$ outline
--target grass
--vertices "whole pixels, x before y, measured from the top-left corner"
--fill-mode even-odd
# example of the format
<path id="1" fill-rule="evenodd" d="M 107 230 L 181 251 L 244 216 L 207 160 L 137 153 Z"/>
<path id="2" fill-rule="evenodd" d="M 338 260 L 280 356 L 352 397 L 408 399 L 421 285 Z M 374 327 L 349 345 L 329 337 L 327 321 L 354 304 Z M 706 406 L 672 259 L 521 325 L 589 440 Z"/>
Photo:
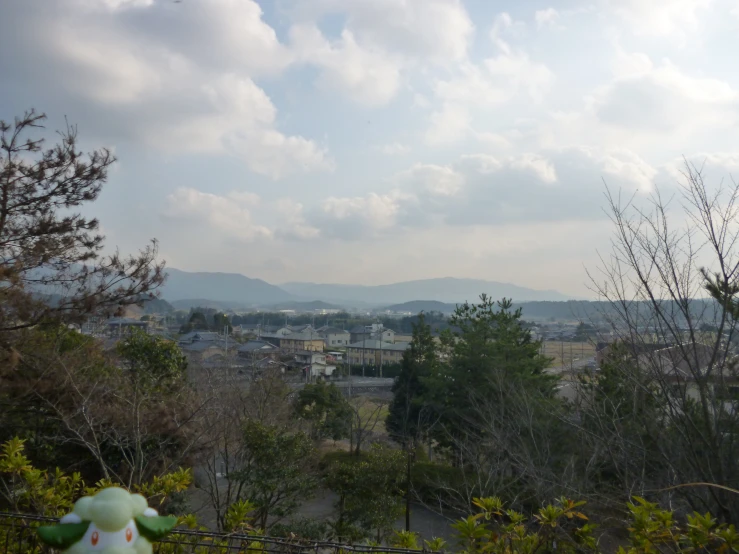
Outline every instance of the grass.
<path id="1" fill-rule="evenodd" d="M 551 367 L 557 367 L 566 366 L 570 364 L 574 361 L 591 358 L 595 356 L 595 345 L 588 342 L 573 342 L 543 341 L 543 354 L 548 357 L 552 358 Z"/>

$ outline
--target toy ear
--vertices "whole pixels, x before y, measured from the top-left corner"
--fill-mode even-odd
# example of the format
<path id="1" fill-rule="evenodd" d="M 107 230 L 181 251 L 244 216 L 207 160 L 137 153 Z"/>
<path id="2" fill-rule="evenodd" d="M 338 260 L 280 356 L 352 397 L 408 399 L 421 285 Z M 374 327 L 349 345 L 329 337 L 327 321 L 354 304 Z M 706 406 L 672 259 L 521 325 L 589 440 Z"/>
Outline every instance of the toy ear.
<path id="1" fill-rule="evenodd" d="M 42 526 L 37 528 L 37 532 L 40 538 L 46 545 L 62 550 L 66 550 L 83 538 L 91 522 L 87 522 L 62 524 L 51 526 Z"/>
<path id="2" fill-rule="evenodd" d="M 134 518 L 139 534 L 151 542 L 154 542 L 163 538 L 174 528 L 177 523 L 177 517 L 173 516 L 152 516 L 148 517 L 140 515 Z"/>

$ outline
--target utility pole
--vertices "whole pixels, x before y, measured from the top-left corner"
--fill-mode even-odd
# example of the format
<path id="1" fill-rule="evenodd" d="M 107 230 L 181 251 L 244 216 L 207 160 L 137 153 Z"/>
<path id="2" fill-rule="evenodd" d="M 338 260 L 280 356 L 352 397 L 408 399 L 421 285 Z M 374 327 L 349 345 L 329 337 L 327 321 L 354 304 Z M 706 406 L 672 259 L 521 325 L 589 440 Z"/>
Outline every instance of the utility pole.
<path id="1" fill-rule="evenodd" d="M 364 332 L 363 331 L 362 352 L 362 376 L 364 379 L 365 375 L 365 357 L 366 335 L 366 326 Z"/>
<path id="2" fill-rule="evenodd" d="M 413 453 L 412 449 L 410 445 L 410 441 L 408 439 L 407 444 L 407 464 L 406 483 L 405 506 L 405 531 L 408 532 L 410 531 L 410 501 L 411 479 L 411 464 Z"/>

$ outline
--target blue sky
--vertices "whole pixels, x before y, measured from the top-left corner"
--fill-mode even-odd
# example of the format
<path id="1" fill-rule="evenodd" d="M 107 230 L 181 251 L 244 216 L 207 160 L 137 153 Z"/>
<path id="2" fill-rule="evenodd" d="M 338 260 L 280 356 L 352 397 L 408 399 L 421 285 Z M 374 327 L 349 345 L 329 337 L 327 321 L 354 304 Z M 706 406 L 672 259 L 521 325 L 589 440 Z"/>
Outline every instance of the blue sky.
<path id="1" fill-rule="evenodd" d="M 275 283 L 298 280 L 374 284 L 429 277 L 475 277 L 588 296 L 586 269 L 597 267 L 598 251 L 609 252 L 610 224 L 602 209 L 604 185 L 644 199 L 657 188 L 669 196 L 676 191 L 682 157 L 706 162 L 706 177 L 717 182 L 739 170 L 739 83 L 735 55 L 739 48 L 739 2 L 735 0 L 571 0 L 565 1 L 347 0 L 58 0 L 54 2 L 0 0 L 0 49 L 13 54 L 0 58 L 0 117 L 7 120 L 33 106 L 49 115 L 49 131 L 62 126 L 65 117 L 77 124 L 84 148 L 112 147 L 119 160 L 99 201 L 89 211 L 99 217 L 111 248 L 133 251 L 155 236 L 169 265 L 186 270 L 238 272 Z"/>

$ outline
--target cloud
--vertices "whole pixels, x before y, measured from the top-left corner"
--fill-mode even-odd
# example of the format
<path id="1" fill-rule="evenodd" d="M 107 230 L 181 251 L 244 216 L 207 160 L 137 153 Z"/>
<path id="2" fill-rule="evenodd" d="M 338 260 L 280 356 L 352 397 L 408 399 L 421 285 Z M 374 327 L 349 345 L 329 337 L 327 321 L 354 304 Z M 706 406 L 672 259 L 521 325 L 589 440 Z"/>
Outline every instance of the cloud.
<path id="1" fill-rule="evenodd" d="M 726 82 L 712 78 L 690 76 L 682 71 L 677 66 L 666 60 L 658 67 L 652 69 L 643 58 L 637 64 L 638 68 L 626 76 L 617 79 L 594 95 L 593 107 L 597 118 L 602 122 L 615 126 L 643 132 L 676 133 L 689 133 L 699 127 L 715 128 L 736 125 L 739 114 L 739 92 Z"/>
<path id="2" fill-rule="evenodd" d="M 607 0 L 607 4 L 615 14 L 624 20 L 627 29 L 637 36 L 672 37 L 683 40 L 685 35 L 698 30 L 701 23 L 700 16 L 713 5 L 713 0 L 671 0 L 667 2 L 649 2 L 641 0 Z"/>
<path id="3" fill-rule="evenodd" d="M 376 148 L 384 154 L 392 156 L 398 155 L 402 155 L 406 154 L 410 152 L 410 147 L 396 142 L 382 145 Z"/>
<path id="4" fill-rule="evenodd" d="M 396 52 L 406 58 L 434 63 L 465 59 L 474 30 L 474 26 L 461 0 L 363 0 L 320 0 L 316 2 L 298 2 L 292 16 L 314 20 L 326 15 L 339 14 L 345 18 L 344 30 L 349 30 L 365 48 L 379 48 L 391 52 Z"/>
<path id="5" fill-rule="evenodd" d="M 405 188 L 408 187 L 413 190 L 428 194 L 432 196 L 447 197 L 455 196 L 462 188 L 464 184 L 464 176 L 456 171 L 451 167 L 432 164 L 421 164 L 419 163 L 404 171 L 396 175 L 394 179 Z"/>
<path id="6" fill-rule="evenodd" d="M 199 225 L 219 231 L 232 240 L 248 242 L 261 238 L 267 238 L 272 236 L 272 231 L 265 227 L 254 223 L 249 208 L 257 202 L 259 198 L 254 195 L 236 192 L 224 196 L 203 192 L 193 188 L 181 187 L 167 197 L 167 204 L 162 213 L 163 218 L 170 222 L 182 224 L 191 229 L 195 228 Z"/>
<path id="7" fill-rule="evenodd" d="M 555 26 L 559 18 L 559 12 L 553 8 L 549 7 L 549 8 L 542 10 L 536 10 L 534 17 L 538 29 L 544 28 L 548 26 Z"/>
<path id="8" fill-rule="evenodd" d="M 450 76 L 438 78 L 433 82 L 434 95 L 440 106 L 430 114 L 425 139 L 427 143 L 433 145 L 454 143 L 466 137 L 470 130 L 471 112 L 498 108 L 515 99 L 521 101 L 523 95 L 538 105 L 550 90 L 555 80 L 553 72 L 543 63 L 532 60 L 526 50 L 514 46 L 501 37 L 505 35 L 519 35 L 519 28 L 525 28 L 525 24 L 513 20 L 507 13 L 497 16 L 490 33 L 491 39 L 497 53 L 477 63 L 469 60 L 459 64 Z"/>
<path id="9" fill-rule="evenodd" d="M 254 81 L 255 76 L 275 74 L 292 62 L 293 54 L 277 40 L 274 30 L 262 20 L 261 8 L 253 0 L 205 0 L 198 2 L 91 2 L 87 0 L 61 0 L 46 10 L 37 10 L 29 3 L 12 3 L 0 22 L 0 47 L 20 53 L 11 61 L 3 62 L 4 73 L 9 76 L 27 66 L 36 68 L 23 84 L 30 92 L 52 88 L 57 92 L 53 101 L 64 107 L 64 113 L 78 114 L 74 121 L 83 125 L 87 135 L 115 141 L 126 140 L 170 153 L 227 153 L 241 158 L 252 171 L 277 179 L 295 172 L 330 170 L 334 164 L 323 147 L 303 136 L 283 134 L 278 128 L 277 110 L 267 94 Z M 14 34 L 8 25 L 28 27 L 29 33 Z M 20 37 L 20 41 L 4 45 L 4 37 Z"/>
<path id="10" fill-rule="evenodd" d="M 454 103 L 444 103 L 440 109 L 433 112 L 429 118 L 429 127 L 425 133 L 424 138 L 427 144 L 433 146 L 450 144 L 456 142 L 464 137 L 470 129 L 470 118 L 468 110 L 462 105 Z"/>
<path id="11" fill-rule="evenodd" d="M 299 60 L 318 66 L 321 70 L 317 84 L 326 88 L 340 91 L 354 101 L 370 106 L 378 106 L 388 103 L 396 94 L 400 86 L 400 71 L 403 63 L 399 58 L 379 49 L 363 48 L 358 44 L 352 32 L 345 29 L 337 41 L 330 43 L 315 25 L 297 25 L 292 27 L 290 34 L 293 47 L 299 54 Z"/>
<path id="12" fill-rule="evenodd" d="M 290 198 L 284 198 L 277 201 L 276 205 L 277 211 L 281 217 L 281 225 L 276 232 L 276 237 L 283 238 L 301 240 L 307 240 L 319 238 L 320 234 L 319 229 L 307 224 L 305 218 L 303 211 L 303 205 Z"/>

